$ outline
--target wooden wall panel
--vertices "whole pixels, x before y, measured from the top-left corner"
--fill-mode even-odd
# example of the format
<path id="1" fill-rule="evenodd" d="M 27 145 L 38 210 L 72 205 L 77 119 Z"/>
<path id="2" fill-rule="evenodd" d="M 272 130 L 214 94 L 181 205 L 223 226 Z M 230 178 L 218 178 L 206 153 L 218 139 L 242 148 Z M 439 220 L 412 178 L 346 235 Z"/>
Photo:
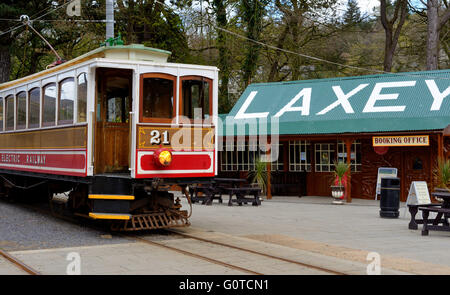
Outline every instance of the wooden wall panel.
<path id="1" fill-rule="evenodd" d="M 447 159 L 450 159 L 450 136 L 446 136 L 445 138 L 444 136 L 444 153 Z"/>
<path id="2" fill-rule="evenodd" d="M 87 127 L 86 126 L 57 128 L 53 129 L 38 130 L 0 134 L 0 149 L 71 149 L 86 148 L 87 144 Z"/>

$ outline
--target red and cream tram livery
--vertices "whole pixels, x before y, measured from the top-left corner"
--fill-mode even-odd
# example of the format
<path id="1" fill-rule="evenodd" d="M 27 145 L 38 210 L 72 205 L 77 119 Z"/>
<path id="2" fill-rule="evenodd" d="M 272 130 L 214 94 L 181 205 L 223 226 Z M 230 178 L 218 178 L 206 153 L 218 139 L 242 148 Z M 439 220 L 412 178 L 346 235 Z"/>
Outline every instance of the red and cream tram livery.
<path id="1" fill-rule="evenodd" d="M 184 190 L 186 186 L 204 178 L 215 176 L 217 169 L 216 128 L 218 96 L 218 71 L 217 67 L 171 63 L 167 62 L 170 52 L 138 45 L 120 45 L 102 47 L 60 65 L 32 75 L 0 85 L 0 189 L 5 195 L 12 196 L 19 194 L 33 195 L 46 193 L 53 197 L 53 193 L 69 192 L 68 207 L 76 214 L 96 219 L 112 220 L 116 228 L 127 230 L 181 226 L 189 224 L 186 210 L 181 210 L 180 199 L 175 200 L 168 188 L 176 184 Z"/>

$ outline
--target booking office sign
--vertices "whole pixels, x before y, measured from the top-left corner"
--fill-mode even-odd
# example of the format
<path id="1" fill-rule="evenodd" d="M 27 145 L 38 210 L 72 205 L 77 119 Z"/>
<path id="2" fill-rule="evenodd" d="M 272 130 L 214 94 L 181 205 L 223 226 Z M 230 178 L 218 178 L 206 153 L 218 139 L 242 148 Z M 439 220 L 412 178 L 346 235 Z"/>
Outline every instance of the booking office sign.
<path id="1" fill-rule="evenodd" d="M 450 121 L 450 70 L 424 72 L 378 75 L 328 79 L 295 81 L 291 82 L 261 83 L 249 85 L 228 116 L 226 125 L 233 123 L 237 126 L 236 130 L 247 135 L 273 135 L 272 143 L 277 142 L 278 135 L 355 133 L 445 129 Z M 265 121 L 266 129 L 262 126 Z"/>

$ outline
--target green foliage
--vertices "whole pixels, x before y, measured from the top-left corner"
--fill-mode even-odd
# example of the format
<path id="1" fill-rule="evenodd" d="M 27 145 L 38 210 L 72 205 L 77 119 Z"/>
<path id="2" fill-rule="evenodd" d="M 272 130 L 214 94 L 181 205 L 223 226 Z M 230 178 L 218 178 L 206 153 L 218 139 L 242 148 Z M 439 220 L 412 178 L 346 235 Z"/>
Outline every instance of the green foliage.
<path id="1" fill-rule="evenodd" d="M 249 171 L 248 176 L 249 179 L 251 183 L 257 183 L 266 195 L 267 191 L 267 183 L 268 179 L 267 162 L 263 162 L 259 157 L 255 161 L 255 165 L 254 169 Z"/>
<path id="2" fill-rule="evenodd" d="M 438 187 L 441 188 L 445 188 L 450 190 L 450 160 L 448 160 L 438 159 L 436 178 L 438 182 Z"/>
<path id="3" fill-rule="evenodd" d="M 334 172 L 335 178 L 337 175 L 339 185 L 342 185 L 342 179 L 345 174 L 350 168 L 350 164 L 345 163 L 341 161 L 337 161 L 339 162 L 334 162 L 334 166 L 335 168 Z"/>

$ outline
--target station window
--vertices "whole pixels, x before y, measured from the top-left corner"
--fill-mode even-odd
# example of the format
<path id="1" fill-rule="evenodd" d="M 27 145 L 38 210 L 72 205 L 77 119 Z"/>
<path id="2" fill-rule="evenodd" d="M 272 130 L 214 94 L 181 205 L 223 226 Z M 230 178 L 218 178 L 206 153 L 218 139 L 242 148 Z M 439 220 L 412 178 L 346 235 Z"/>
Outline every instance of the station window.
<path id="1" fill-rule="evenodd" d="M 289 141 L 289 171 L 298 171 L 309 172 L 311 171 L 310 152 L 310 141 L 304 141 L 298 140 L 300 141 Z"/>
<path id="2" fill-rule="evenodd" d="M 174 116 L 175 112 L 175 100 L 174 93 L 176 93 L 176 77 L 168 74 L 143 74 L 141 77 L 142 94 L 141 103 L 142 108 L 140 122 L 170 122 Z"/>
<path id="3" fill-rule="evenodd" d="M 77 81 L 77 122 L 86 122 L 87 106 L 87 80 L 86 73 L 83 73 L 78 76 Z"/>
<path id="4" fill-rule="evenodd" d="M 255 142 L 246 142 L 242 143 L 233 144 L 233 148 L 234 149 L 230 150 L 231 143 L 226 143 L 227 146 L 223 152 L 221 152 L 221 171 L 250 171 L 255 169 L 255 163 L 256 159 L 261 157 L 263 151 L 260 150 Z M 279 142 L 278 147 L 279 150 L 278 157 L 276 160 L 272 162 L 271 167 L 271 171 L 284 171 L 283 152 L 283 144 Z"/>
<path id="5" fill-rule="evenodd" d="M 66 78 L 60 82 L 59 92 L 58 99 L 59 104 L 58 107 L 58 125 L 73 124 L 74 108 L 74 78 Z"/>
<path id="6" fill-rule="evenodd" d="M 335 153 L 334 144 L 328 143 L 323 143 L 318 144 L 315 144 L 315 171 L 318 172 L 330 172 L 334 170 L 334 164 L 333 162 L 335 158 Z"/>
<path id="7" fill-rule="evenodd" d="M 182 115 L 190 119 L 205 119 L 211 117 L 212 113 L 211 107 L 212 89 L 212 80 L 207 78 L 196 76 L 188 76 L 182 78 Z"/>
<path id="8" fill-rule="evenodd" d="M 34 88 L 29 91 L 28 106 L 28 128 L 37 128 L 39 127 L 40 105 L 40 88 L 35 87 L 37 88 Z"/>
<path id="9" fill-rule="evenodd" d="M 421 159 L 419 158 L 415 158 L 413 162 L 413 169 L 416 170 L 422 170 L 423 168 L 423 163 Z"/>
<path id="10" fill-rule="evenodd" d="M 5 98 L 5 104 L 6 116 L 5 114 L 6 122 L 6 130 L 14 130 L 14 96 L 12 95 L 10 95 Z"/>
<path id="11" fill-rule="evenodd" d="M 49 83 L 51 84 L 47 84 L 44 88 L 43 107 L 43 112 L 42 125 L 45 126 L 55 126 L 56 99 L 57 95 L 56 90 L 56 84 L 54 83 Z"/>
<path id="12" fill-rule="evenodd" d="M 26 96 L 26 91 L 21 91 L 23 92 L 19 92 L 16 96 L 17 102 L 17 125 L 16 129 L 18 130 L 27 128 L 26 127 L 26 105 L 27 101 Z"/>
<path id="13" fill-rule="evenodd" d="M 360 141 L 356 141 L 358 140 L 352 142 L 351 149 L 351 171 L 354 172 L 360 172 L 361 170 L 361 145 Z M 342 141 L 338 141 L 338 155 L 337 160 L 346 163 L 347 161 L 347 152 L 345 143 Z"/>
<path id="14" fill-rule="evenodd" d="M 3 101 L 4 101 L 2 97 L 0 97 L 0 131 L 3 131 L 3 123 L 4 121 L 3 117 L 4 119 L 3 114 Z"/>

